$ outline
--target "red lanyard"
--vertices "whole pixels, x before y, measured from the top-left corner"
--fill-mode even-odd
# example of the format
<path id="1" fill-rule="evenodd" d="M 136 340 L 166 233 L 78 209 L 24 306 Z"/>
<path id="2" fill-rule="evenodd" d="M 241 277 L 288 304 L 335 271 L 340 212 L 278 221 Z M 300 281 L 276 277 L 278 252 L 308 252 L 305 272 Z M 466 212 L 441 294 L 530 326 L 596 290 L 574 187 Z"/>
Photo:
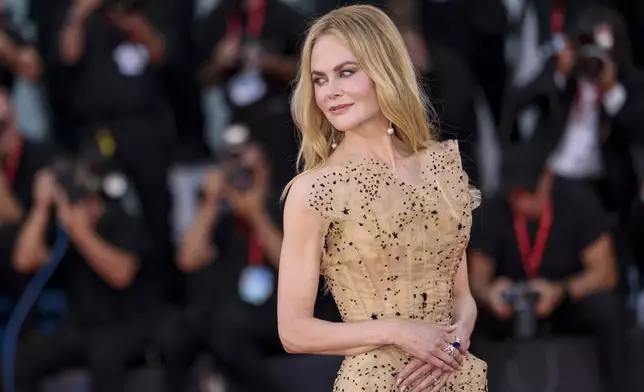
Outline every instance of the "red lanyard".
<path id="1" fill-rule="evenodd" d="M 514 214 L 514 225 L 515 233 L 522 261 L 528 279 L 533 279 L 537 277 L 538 271 L 541 265 L 547 242 L 551 229 L 553 217 L 553 210 L 552 203 L 548 202 L 540 218 L 538 230 L 534 245 L 531 249 L 530 244 L 530 238 L 528 233 L 526 217 L 521 214 Z"/>
<path id="2" fill-rule="evenodd" d="M 564 20 L 565 16 L 564 12 L 562 8 L 553 8 L 551 15 L 551 32 L 554 34 L 558 34 L 563 33 L 564 29 Z"/>
<path id="3" fill-rule="evenodd" d="M 15 181 L 23 152 L 23 144 L 22 139 L 18 138 L 14 147 L 10 154 L 7 158 L 5 164 L 5 172 L 6 178 L 9 184 L 13 185 Z"/>
<path id="4" fill-rule="evenodd" d="M 550 16 L 550 26 L 552 34 L 560 34 L 564 32 L 565 20 L 565 4 L 562 4 L 566 1 L 552 1 L 551 4 L 552 9 Z"/>
<path id="5" fill-rule="evenodd" d="M 252 38 L 259 38 L 265 24 L 267 4 L 267 0 L 261 0 L 255 8 L 249 10 L 248 19 L 245 34 Z M 227 36 L 233 36 L 240 35 L 242 28 L 242 22 L 239 13 L 235 13 L 228 16 L 226 20 Z"/>
<path id="6" fill-rule="evenodd" d="M 244 235 L 248 236 L 247 257 L 247 261 L 248 265 L 253 266 L 262 266 L 264 259 L 264 252 L 262 247 L 257 237 L 249 229 L 245 223 L 241 221 L 237 221 L 237 229 L 236 231 L 238 235 Z"/>

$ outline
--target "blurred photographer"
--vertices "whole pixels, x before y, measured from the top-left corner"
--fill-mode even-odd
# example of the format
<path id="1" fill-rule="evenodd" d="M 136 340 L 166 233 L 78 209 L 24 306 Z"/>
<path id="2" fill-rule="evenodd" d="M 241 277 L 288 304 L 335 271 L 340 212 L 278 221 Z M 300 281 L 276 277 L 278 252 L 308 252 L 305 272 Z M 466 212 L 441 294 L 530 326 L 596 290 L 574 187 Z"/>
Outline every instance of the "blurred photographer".
<path id="1" fill-rule="evenodd" d="M 546 155 L 529 145 L 518 145 L 505 153 L 502 177 L 504 193 L 496 199 L 492 199 L 483 205 L 474 228 L 470 248 L 470 278 L 473 294 L 480 305 L 478 330 L 492 338 L 533 338 L 544 332 L 571 334 L 589 332 L 593 334 L 607 385 L 619 389 L 624 378 L 624 310 L 619 296 L 613 291 L 617 282 L 617 271 L 611 236 L 605 214 L 599 206 L 585 197 L 583 193 L 558 188 L 544 169 Z"/>
<path id="2" fill-rule="evenodd" d="M 95 139 L 98 132 L 104 135 L 116 161 L 131 181 L 140 199 L 146 225 L 155 242 L 155 255 L 167 262 L 166 266 L 171 266 L 171 260 L 164 260 L 171 254 L 169 216 L 171 201 L 167 180 L 170 158 L 169 137 L 172 130 L 168 128 L 170 116 L 164 81 L 161 75 L 163 67 L 172 62 L 174 42 L 171 26 L 163 25 L 158 2 L 146 0 L 73 0 L 70 5 L 61 10 L 51 44 L 55 60 L 65 68 L 69 77 L 64 100 L 70 123 L 65 135 L 56 135 L 57 140 L 65 141 L 67 150 L 77 151 L 84 142 Z"/>
<path id="3" fill-rule="evenodd" d="M 33 197 L 36 204 L 28 211 L 14 250 L 13 266 L 21 274 L 32 274 L 48 262 L 56 221 L 64 229 L 71 241 L 71 247 L 65 255 L 57 272 L 59 282 L 70 303 L 70 314 L 62 329 L 54 336 L 44 336 L 37 342 L 19 346 L 16 359 L 16 381 L 20 391 L 37 390 L 39 382 L 46 376 L 72 366 L 85 365 L 89 368 L 92 391 L 125 391 L 125 371 L 130 362 L 142 355 L 144 340 L 140 331 L 134 328 L 133 293 L 130 289 L 139 271 L 138 250 L 140 245 L 141 231 L 136 221 L 125 212 L 118 203 L 106 196 L 118 194 L 123 190 L 123 184 L 117 184 L 111 176 L 103 178 L 85 162 L 59 160 L 49 169 L 41 170 L 36 177 Z M 108 178 L 112 178 L 110 186 L 106 187 Z"/>
<path id="4" fill-rule="evenodd" d="M 221 84 L 232 113 L 231 123 L 248 127 L 254 140 L 263 148 L 273 167 L 272 184 L 277 188 L 284 187 L 294 175 L 297 146 L 294 127 L 290 116 L 289 103 L 289 93 L 297 72 L 298 62 L 298 46 L 306 25 L 305 17 L 293 7 L 279 0 L 224 0 L 206 17 L 199 23 L 197 43 L 200 52 L 202 85 Z"/>
<path id="5" fill-rule="evenodd" d="M 17 126 L 16 116 L 9 92 L 0 87 L 0 262 L 0 286 L 6 294 L 17 295 L 22 291 L 24 282 L 16 277 L 10 262 L 16 237 L 20 226 L 34 203 L 32 196 L 32 190 L 36 173 L 44 167 L 50 164 L 53 156 L 53 147 L 45 142 L 34 142 L 23 137 Z"/>
<path id="6" fill-rule="evenodd" d="M 638 190 L 633 163 L 634 154 L 632 150 L 639 136 L 644 119 L 644 74 L 633 65 L 626 26 L 620 14 L 608 8 L 591 6 L 582 11 L 567 35 L 559 36 L 552 48 L 557 50 L 555 58 L 532 83 L 511 93 L 507 100 L 506 117 L 515 118 L 522 109 L 534 103 L 540 109 L 534 133 L 529 141 L 551 155 L 548 164 L 549 171 L 554 174 L 556 182 L 570 189 L 586 192 L 588 197 L 598 199 L 606 210 L 619 216 L 622 226 L 627 222 L 631 206 Z"/>
<path id="7" fill-rule="evenodd" d="M 192 225 L 185 235 L 178 251 L 177 263 L 188 279 L 188 300 L 185 320 L 177 327 L 166 348 L 168 391 L 183 391 L 188 370 L 196 355 L 203 349 L 210 352 L 228 377 L 248 391 L 278 391 L 267 371 L 264 359 L 272 354 L 283 353 L 277 331 L 276 306 L 276 274 L 282 239 L 279 193 L 270 186 L 270 165 L 259 148 L 253 144 L 240 147 L 207 175 L 203 187 L 203 200 Z"/>

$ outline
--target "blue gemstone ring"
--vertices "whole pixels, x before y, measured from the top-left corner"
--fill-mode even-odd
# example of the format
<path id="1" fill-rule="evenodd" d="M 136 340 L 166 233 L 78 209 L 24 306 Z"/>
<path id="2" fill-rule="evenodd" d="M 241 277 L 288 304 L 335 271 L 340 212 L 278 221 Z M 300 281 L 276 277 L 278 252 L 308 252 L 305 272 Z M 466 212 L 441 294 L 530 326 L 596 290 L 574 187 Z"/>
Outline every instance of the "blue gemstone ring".
<path id="1" fill-rule="evenodd" d="M 452 342 L 452 346 L 456 348 L 457 349 L 459 349 L 461 345 L 461 341 L 459 337 L 455 337 L 455 340 L 453 344 Z"/>

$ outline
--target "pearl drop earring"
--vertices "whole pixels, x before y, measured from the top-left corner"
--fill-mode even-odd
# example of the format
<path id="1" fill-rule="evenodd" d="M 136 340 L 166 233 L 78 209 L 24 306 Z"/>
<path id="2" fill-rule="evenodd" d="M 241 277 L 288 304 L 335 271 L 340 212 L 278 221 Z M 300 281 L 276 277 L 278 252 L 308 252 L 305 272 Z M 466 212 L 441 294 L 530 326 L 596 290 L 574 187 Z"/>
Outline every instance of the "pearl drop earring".
<path id="1" fill-rule="evenodd" d="M 331 145 L 332 150 L 333 149 L 336 149 L 337 148 L 337 144 L 334 140 Z"/>
<path id="2" fill-rule="evenodd" d="M 389 135 L 393 135 L 395 131 L 393 127 L 393 125 L 390 121 L 390 125 L 388 129 L 387 130 L 387 134 Z"/>

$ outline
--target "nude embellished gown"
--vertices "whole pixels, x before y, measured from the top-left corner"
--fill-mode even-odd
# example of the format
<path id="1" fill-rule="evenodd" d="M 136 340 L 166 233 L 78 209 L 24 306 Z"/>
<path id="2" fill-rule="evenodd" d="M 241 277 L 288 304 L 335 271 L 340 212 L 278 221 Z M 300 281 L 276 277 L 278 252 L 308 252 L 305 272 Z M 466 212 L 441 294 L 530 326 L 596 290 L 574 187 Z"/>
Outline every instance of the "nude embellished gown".
<path id="1" fill-rule="evenodd" d="M 469 240 L 473 200 L 466 175 L 463 171 L 457 142 L 449 141 L 438 143 L 417 155 L 422 168 L 422 182 L 414 184 L 401 180 L 388 165 L 372 159 L 361 159 L 337 168 L 328 167 L 317 172 L 310 193 L 310 205 L 324 217 L 326 227 L 321 269 L 345 322 L 395 317 L 415 319 L 442 325 L 452 324 L 455 277 L 462 254 Z M 397 391 L 396 376 L 409 361 L 408 355 L 395 347 L 389 346 L 344 359 L 335 381 L 334 392 L 378 392 Z M 486 391 L 486 363 L 469 354 L 459 372 L 453 374 L 441 392 L 471 392 Z"/>

